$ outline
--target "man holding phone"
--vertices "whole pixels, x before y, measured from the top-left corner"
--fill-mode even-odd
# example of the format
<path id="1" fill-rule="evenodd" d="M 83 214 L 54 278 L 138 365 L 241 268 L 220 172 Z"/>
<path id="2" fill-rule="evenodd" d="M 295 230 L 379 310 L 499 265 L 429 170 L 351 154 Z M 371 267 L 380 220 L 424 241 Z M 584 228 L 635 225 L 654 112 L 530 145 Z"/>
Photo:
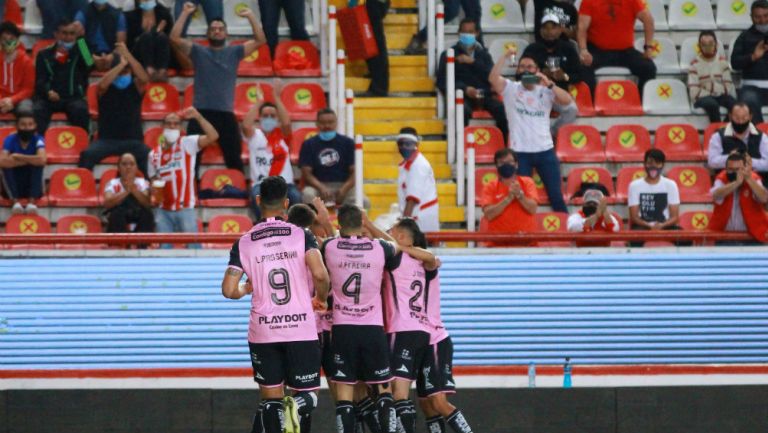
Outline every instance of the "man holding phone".
<path id="1" fill-rule="evenodd" d="M 731 51 L 731 64 L 734 70 L 742 72 L 742 86 L 739 92 L 739 97 L 748 104 L 753 116 L 753 122 L 757 124 L 763 122 L 761 107 L 768 104 L 768 49 L 768 0 L 755 0 L 751 6 L 751 16 L 753 25 L 738 36 Z"/>
<path id="2" fill-rule="evenodd" d="M 573 99 L 567 91 L 558 87 L 540 71 L 533 58 L 524 55 L 520 58 L 515 81 L 503 77 L 500 72 L 510 57 L 517 54 L 515 50 L 509 50 L 495 65 L 490 74 L 489 79 L 494 91 L 502 95 L 509 125 L 509 147 L 515 151 L 518 161 L 518 171 L 520 175 L 530 177 L 535 167 L 545 187 L 553 212 L 568 212 L 561 191 L 562 177 L 550 129 L 550 113 L 554 105 L 566 106 L 572 103 Z"/>

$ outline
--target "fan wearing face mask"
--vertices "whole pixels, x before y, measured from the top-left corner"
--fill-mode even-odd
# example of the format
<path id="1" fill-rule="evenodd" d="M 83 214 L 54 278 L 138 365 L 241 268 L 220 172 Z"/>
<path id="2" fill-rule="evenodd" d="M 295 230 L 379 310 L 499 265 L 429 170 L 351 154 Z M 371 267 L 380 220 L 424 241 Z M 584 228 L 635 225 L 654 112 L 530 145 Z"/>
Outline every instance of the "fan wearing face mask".
<path id="1" fill-rule="evenodd" d="M 2 149 L 0 151 L 0 172 L 7 187 L 7 194 L 14 203 L 12 209 L 13 214 L 25 213 L 30 214 L 37 214 L 36 202 L 43 196 L 43 171 L 46 164 L 45 144 L 42 136 L 36 133 L 36 126 L 34 118 L 30 113 L 19 113 L 16 120 L 16 133 L 10 135 L 4 140 Z"/>
<path id="2" fill-rule="evenodd" d="M 398 168 L 398 202 L 402 216 L 412 218 L 423 232 L 430 232 L 439 231 L 439 207 L 434 172 L 428 160 L 419 150 L 419 141 L 416 130 L 410 126 L 401 129 L 397 139 L 398 151 L 403 159 Z"/>
<path id="3" fill-rule="evenodd" d="M 679 190 L 676 183 L 662 175 L 665 161 L 665 155 L 660 149 L 649 149 L 644 156 L 645 177 L 634 180 L 629 186 L 628 200 L 631 228 L 635 230 L 679 230 L 678 224 L 679 218 L 679 207 L 680 203 Z"/>
<path id="4" fill-rule="evenodd" d="M 582 209 L 570 215 L 567 221 L 567 231 L 576 233 L 603 232 L 609 233 L 618 232 L 620 228 L 620 224 L 616 218 L 608 210 L 607 203 L 607 199 L 601 191 L 596 189 L 589 189 L 583 193 L 583 204 Z M 601 244 L 589 243 L 589 246 L 609 246 L 609 243 L 604 245 Z M 587 246 L 582 242 L 577 242 L 577 246 Z"/>
<path id="5" fill-rule="evenodd" d="M 31 98 L 34 90 L 34 61 L 27 55 L 20 43 L 21 30 L 13 23 L 7 21 L 0 24 L 0 63 L 2 67 L 0 71 L 0 113 L 19 112 L 31 112 L 32 108 Z"/>
<path id="6" fill-rule="evenodd" d="M 751 157 L 753 170 L 765 178 L 768 173 L 768 136 L 756 128 L 749 105 L 743 102 L 738 102 L 732 106 L 730 114 L 730 122 L 724 127 L 719 129 L 710 139 L 708 151 L 708 167 L 715 170 L 725 169 L 726 161 L 731 152 L 736 151 L 744 152 Z"/>
<path id="7" fill-rule="evenodd" d="M 169 34 L 173 24 L 173 20 L 170 10 L 155 0 L 134 0 L 135 9 L 125 13 L 127 25 L 127 45 L 139 61 L 146 69 L 151 81 L 156 82 L 168 81 L 168 70 L 171 60 L 171 52 Z"/>
<path id="8" fill-rule="evenodd" d="M 731 63 L 734 69 L 742 73 L 742 86 L 739 92 L 739 97 L 749 105 L 754 116 L 755 124 L 763 122 L 763 116 L 760 109 L 768 104 L 768 54 L 768 0 L 756 0 L 750 5 L 751 12 L 752 26 L 740 34 L 733 45 L 731 52 Z"/>
<path id="9" fill-rule="evenodd" d="M 281 85 L 275 85 L 275 103 L 264 101 L 258 101 L 244 116 L 241 126 L 241 130 L 249 149 L 249 156 L 250 174 L 253 187 L 251 196 L 252 210 L 257 221 L 261 218 L 261 213 L 254 199 L 260 194 L 260 188 L 262 180 L 270 176 L 281 176 L 287 184 L 288 189 L 287 193 L 290 205 L 301 203 L 301 193 L 294 182 L 293 169 L 291 165 L 289 147 L 287 143 L 291 141 L 292 129 L 290 118 L 288 113 L 281 101 Z M 259 127 L 256 127 L 256 120 L 258 116 Z"/>
<path id="10" fill-rule="evenodd" d="M 730 65 L 723 54 L 718 53 L 718 45 L 716 33 L 710 30 L 700 32 L 698 44 L 700 51 L 699 55 L 692 60 L 688 73 L 688 82 L 690 98 L 694 102 L 694 106 L 705 110 L 711 122 L 717 122 L 721 121 L 720 106 L 725 107 L 729 113 L 735 101 L 736 92 L 731 73 Z"/>
<path id="11" fill-rule="evenodd" d="M 75 15 L 75 21 L 78 26 L 78 36 L 83 36 L 94 59 L 94 65 L 97 71 L 105 71 L 109 69 L 113 60 L 113 51 L 116 43 L 125 43 L 127 38 L 127 32 L 126 20 L 121 10 L 109 4 L 108 0 L 94 0 Z"/>

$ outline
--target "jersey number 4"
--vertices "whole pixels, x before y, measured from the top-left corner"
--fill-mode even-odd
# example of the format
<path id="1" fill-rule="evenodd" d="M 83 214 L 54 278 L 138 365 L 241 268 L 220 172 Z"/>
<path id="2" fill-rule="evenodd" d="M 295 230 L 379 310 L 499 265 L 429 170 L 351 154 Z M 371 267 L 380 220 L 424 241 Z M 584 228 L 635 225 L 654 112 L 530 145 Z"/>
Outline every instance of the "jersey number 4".
<path id="1" fill-rule="evenodd" d="M 342 293 L 348 297 L 353 298 L 355 305 L 359 304 L 360 298 L 361 285 L 362 277 L 360 273 L 352 273 L 342 286 Z"/>
<path id="2" fill-rule="evenodd" d="M 273 269 L 269 272 L 268 277 L 269 284 L 274 293 L 271 294 L 271 298 L 274 304 L 279 305 L 284 305 L 290 302 L 291 298 L 291 291 L 289 277 L 287 270 L 280 268 Z"/>

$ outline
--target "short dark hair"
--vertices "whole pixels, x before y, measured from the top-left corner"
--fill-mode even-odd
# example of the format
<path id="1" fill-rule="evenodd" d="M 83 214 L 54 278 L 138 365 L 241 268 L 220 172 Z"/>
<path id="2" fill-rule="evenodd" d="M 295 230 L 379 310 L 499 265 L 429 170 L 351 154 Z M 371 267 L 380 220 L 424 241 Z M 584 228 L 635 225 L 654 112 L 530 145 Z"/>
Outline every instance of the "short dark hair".
<path id="1" fill-rule="evenodd" d="M 263 102 L 258 111 L 260 115 L 262 114 L 264 109 L 269 107 L 274 108 L 277 110 L 277 108 L 276 104 L 269 102 Z"/>
<path id="2" fill-rule="evenodd" d="M 699 41 L 702 37 L 708 36 L 712 37 L 715 41 L 716 43 L 718 39 L 716 34 L 714 31 L 710 30 L 702 30 L 699 35 L 698 38 Z"/>
<path id="3" fill-rule="evenodd" d="M 71 25 L 74 21 L 70 18 L 65 16 L 61 18 L 56 22 L 56 30 L 58 31 L 63 27 L 65 27 Z"/>
<path id="4" fill-rule="evenodd" d="M 208 28 L 210 28 L 210 25 L 215 22 L 220 22 L 224 25 L 225 29 L 227 28 L 227 24 L 224 20 L 223 17 L 217 16 L 218 17 L 214 17 L 208 21 Z"/>
<path id="5" fill-rule="evenodd" d="M 334 110 L 326 107 L 327 108 L 323 108 L 317 111 L 316 117 L 317 121 L 322 115 L 329 114 L 336 116 L 336 114 Z"/>
<path id="6" fill-rule="evenodd" d="M 751 116 L 753 114 L 750 105 L 745 102 L 741 100 L 736 102 L 735 102 L 731 108 L 729 114 L 732 114 L 734 109 L 738 107 L 746 108 Z"/>
<path id="7" fill-rule="evenodd" d="M 415 128 L 411 127 L 404 127 L 400 129 L 399 134 L 411 134 L 417 136 L 418 136 L 417 130 Z"/>
<path id="8" fill-rule="evenodd" d="M 504 148 L 497 150 L 494 154 L 494 164 L 497 165 L 500 160 L 504 158 L 508 155 L 511 155 L 517 162 L 517 157 L 513 150 L 509 148 Z"/>
<path id="9" fill-rule="evenodd" d="M 16 117 L 15 121 L 17 125 L 18 125 L 21 119 L 26 118 L 31 118 L 36 121 L 36 119 L 32 111 L 20 111 L 16 113 Z"/>
<path id="10" fill-rule="evenodd" d="M 647 162 L 650 159 L 652 159 L 663 164 L 665 163 L 666 157 L 663 151 L 659 149 L 654 148 L 646 151 L 644 155 L 643 162 Z"/>
<path id="11" fill-rule="evenodd" d="M 12 22 L 8 21 L 3 21 L 5 22 L 0 23 L 0 36 L 4 33 L 8 33 L 12 35 L 17 38 L 21 37 L 21 32 L 16 24 Z"/>
<path id="12" fill-rule="evenodd" d="M 529 59 L 533 61 L 533 62 L 537 67 L 537 68 L 541 69 L 541 66 L 537 60 L 530 54 L 524 54 L 520 56 L 518 60 L 518 65 L 524 59 Z"/>
<path id="13" fill-rule="evenodd" d="M 288 189 L 286 181 L 280 176 L 270 176 L 262 180 L 260 187 L 259 198 L 260 196 L 260 207 L 263 209 L 273 209 L 281 207 L 287 197 L 287 191 Z"/>
<path id="14" fill-rule="evenodd" d="M 360 208 L 354 205 L 348 204 L 344 204 L 337 211 L 338 222 L 341 229 L 357 229 L 362 227 L 362 212 Z"/>
<path id="15" fill-rule="evenodd" d="M 422 248 L 427 248 L 426 237 L 414 219 L 407 217 L 403 217 L 397 221 L 394 227 L 408 231 L 412 237 L 414 246 Z"/>
<path id="16" fill-rule="evenodd" d="M 752 3 L 751 7 L 750 12 L 754 14 L 754 10 L 759 8 L 762 9 L 768 9 L 768 1 L 766 0 L 756 0 Z"/>
<path id="17" fill-rule="evenodd" d="M 472 18 L 468 17 L 464 17 L 466 18 L 461 19 L 460 24 L 459 22 L 458 30 L 461 31 L 462 26 L 466 24 L 471 24 L 475 25 L 475 29 L 477 30 L 478 28 L 478 24 L 476 20 Z"/>
<path id="18" fill-rule="evenodd" d="M 312 223 L 314 223 L 316 216 L 315 212 L 306 204 L 298 203 L 290 207 L 288 211 L 288 222 L 303 228 L 307 228 L 311 226 Z"/>
<path id="19" fill-rule="evenodd" d="M 746 154 L 743 152 L 738 151 L 734 151 L 729 154 L 726 161 L 726 164 L 731 161 L 740 161 L 744 163 L 746 166 Z"/>

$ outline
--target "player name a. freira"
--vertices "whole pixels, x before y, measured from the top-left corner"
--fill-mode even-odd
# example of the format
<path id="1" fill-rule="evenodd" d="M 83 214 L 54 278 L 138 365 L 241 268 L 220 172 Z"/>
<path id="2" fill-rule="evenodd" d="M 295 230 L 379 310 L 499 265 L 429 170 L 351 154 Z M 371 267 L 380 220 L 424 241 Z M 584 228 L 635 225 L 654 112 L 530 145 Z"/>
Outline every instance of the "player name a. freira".
<path id="1" fill-rule="evenodd" d="M 338 266 L 338 268 L 343 269 L 369 269 L 371 268 L 371 264 L 366 262 L 340 262 Z"/>
<path id="2" fill-rule="evenodd" d="M 284 251 L 275 253 L 262 255 L 261 257 L 256 257 L 256 263 L 263 263 L 269 261 L 279 261 L 291 259 L 294 259 L 298 257 L 298 253 L 295 251 Z"/>
<path id="3" fill-rule="evenodd" d="M 305 312 L 300 314 L 293 314 L 270 316 L 261 316 L 257 319 L 259 324 L 278 324 L 298 322 L 307 321 L 307 315 Z"/>

